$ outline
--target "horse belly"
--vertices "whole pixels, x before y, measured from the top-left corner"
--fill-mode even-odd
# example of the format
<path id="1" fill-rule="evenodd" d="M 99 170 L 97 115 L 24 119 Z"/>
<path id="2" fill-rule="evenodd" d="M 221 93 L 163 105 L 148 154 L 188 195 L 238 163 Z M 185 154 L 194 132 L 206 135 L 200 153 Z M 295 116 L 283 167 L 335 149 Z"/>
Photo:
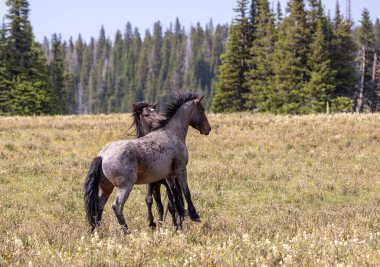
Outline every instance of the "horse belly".
<path id="1" fill-rule="evenodd" d="M 159 162 L 156 164 L 149 164 L 146 166 L 140 167 L 138 168 L 136 185 L 137 184 L 146 184 L 155 182 L 161 180 L 170 176 L 172 172 L 172 168 L 170 163 L 164 162 Z"/>

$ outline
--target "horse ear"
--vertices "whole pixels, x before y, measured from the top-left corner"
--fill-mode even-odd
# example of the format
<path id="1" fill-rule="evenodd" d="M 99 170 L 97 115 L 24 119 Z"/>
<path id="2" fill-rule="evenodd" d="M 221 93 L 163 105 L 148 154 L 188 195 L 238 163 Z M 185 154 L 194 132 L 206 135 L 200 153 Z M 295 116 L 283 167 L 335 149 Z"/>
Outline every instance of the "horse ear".
<path id="1" fill-rule="evenodd" d="M 201 96 L 201 97 L 197 102 L 198 104 L 201 103 L 202 99 L 203 101 L 204 96 L 205 95 Z"/>
<path id="2" fill-rule="evenodd" d="M 136 103 L 133 103 L 133 106 L 132 110 L 135 111 L 136 111 L 137 106 Z"/>
<path id="3" fill-rule="evenodd" d="M 159 103 L 156 103 L 151 106 L 155 109 L 156 109 L 158 104 Z"/>

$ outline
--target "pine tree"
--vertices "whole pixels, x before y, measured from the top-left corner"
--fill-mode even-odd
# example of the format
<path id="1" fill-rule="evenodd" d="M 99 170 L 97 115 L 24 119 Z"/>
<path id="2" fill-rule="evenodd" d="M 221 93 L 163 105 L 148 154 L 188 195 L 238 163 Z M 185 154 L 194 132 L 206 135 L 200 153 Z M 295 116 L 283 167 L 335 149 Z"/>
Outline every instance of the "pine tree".
<path id="1" fill-rule="evenodd" d="M 327 42 L 326 43 L 323 27 L 323 22 L 320 18 L 317 23 L 317 28 L 315 34 L 314 32 L 313 41 L 310 47 L 311 52 L 309 57 L 308 64 L 310 71 L 310 79 L 306 86 L 305 90 L 307 94 L 307 104 L 309 107 L 309 111 L 316 112 L 321 112 L 325 111 L 326 104 L 329 100 L 329 96 L 335 87 L 334 75 L 335 75 L 330 66 L 330 62 L 329 58 Z"/>
<path id="2" fill-rule="evenodd" d="M 6 18 L 10 21 L 8 26 L 9 32 L 7 39 L 8 48 L 7 46 L 7 60 L 9 64 L 8 68 L 12 76 L 16 76 L 20 74 L 26 74 L 31 63 L 30 60 L 31 48 L 32 50 L 33 36 L 32 29 L 29 20 L 29 3 L 25 0 L 7 0 L 6 3 L 9 8 Z"/>
<path id="3" fill-rule="evenodd" d="M 310 33 L 312 37 L 316 32 L 317 32 L 319 23 L 322 23 L 323 33 L 324 34 L 326 34 L 326 30 L 325 25 L 326 27 L 326 21 L 323 10 L 321 0 L 308 0 L 310 8 L 309 9 L 307 13 L 308 24 L 310 29 Z"/>
<path id="4" fill-rule="evenodd" d="M 177 17 L 174 28 L 174 34 L 172 38 L 172 46 L 170 58 L 170 73 L 168 79 L 169 79 L 169 83 L 168 87 L 172 90 L 174 89 L 183 88 L 184 80 L 184 73 L 185 67 L 184 60 L 185 62 L 186 39 L 185 32 Z"/>
<path id="5" fill-rule="evenodd" d="M 80 73 L 80 78 L 78 92 L 78 112 L 81 114 L 92 114 L 92 105 L 90 101 L 93 95 L 93 87 L 92 83 L 93 69 L 92 71 L 93 66 L 95 41 L 92 37 L 89 45 L 84 45 L 83 55 Z"/>
<path id="6" fill-rule="evenodd" d="M 364 9 L 362 15 L 361 25 L 358 30 L 358 38 L 360 49 L 360 63 L 361 67 L 360 70 L 361 76 L 361 80 L 358 95 L 358 103 L 356 109 L 357 112 L 363 112 L 367 96 L 369 94 L 369 90 L 372 73 L 372 64 L 375 42 L 375 38 L 373 24 L 370 18 L 369 11 L 366 9 Z"/>
<path id="7" fill-rule="evenodd" d="M 256 109 L 260 111 L 269 111 L 272 109 L 271 104 L 273 96 L 273 74 L 272 61 L 274 49 L 275 37 L 275 27 L 273 14 L 270 12 L 269 3 L 267 0 L 257 0 L 257 19 L 256 30 L 254 34 L 254 39 L 250 51 L 251 59 L 248 61 L 250 66 L 255 66 L 247 73 L 247 84 L 250 90 L 249 92 L 245 94 L 246 102 L 246 106 L 251 109 Z"/>
<path id="8" fill-rule="evenodd" d="M 54 91 L 55 105 L 54 105 L 57 113 L 61 114 L 66 112 L 66 105 L 67 101 L 65 92 L 64 91 L 65 86 L 64 75 L 64 58 L 62 46 L 61 42 L 61 38 L 57 34 L 53 34 L 51 42 L 52 46 L 52 60 L 50 64 L 50 76 L 52 79 Z"/>
<path id="9" fill-rule="evenodd" d="M 220 74 L 219 79 L 216 85 L 216 93 L 213 99 L 211 110 L 216 113 L 225 112 L 230 112 L 239 111 L 241 106 L 243 106 L 242 99 L 239 89 L 245 81 L 244 76 L 244 72 L 241 66 L 241 60 L 236 56 L 239 52 L 240 47 L 238 40 L 237 32 L 234 25 L 231 25 L 229 37 L 225 54 L 221 56 L 222 64 L 219 70 Z"/>
<path id="10" fill-rule="evenodd" d="M 7 65 L 6 50 L 7 46 L 6 37 L 6 33 L 5 24 L 3 23 L 1 28 L 0 31 L 0 115 L 6 114 L 8 110 L 7 105 L 8 105 L 9 97 L 9 92 L 8 88 L 12 87 L 11 86 L 11 82 L 9 79 L 9 74 L 7 70 Z"/>
<path id="11" fill-rule="evenodd" d="M 162 63 L 162 58 L 161 51 L 163 43 L 162 28 L 161 24 L 159 21 L 154 24 L 153 34 L 151 42 L 151 52 L 148 61 L 149 70 L 148 73 L 146 87 L 145 98 L 149 103 L 157 102 L 158 92 L 157 93 L 158 88 L 157 87 L 158 79 Z"/>
<path id="12" fill-rule="evenodd" d="M 277 40 L 275 46 L 273 66 L 275 77 L 275 96 L 271 101 L 272 109 L 274 112 L 287 113 L 307 113 L 308 111 L 305 105 L 307 98 L 306 92 L 304 90 L 310 76 L 307 64 L 310 39 L 310 34 L 306 19 L 306 14 L 303 0 L 291 0 L 288 4 L 288 8 L 289 16 L 285 17 L 279 26 Z"/>
<path id="13" fill-rule="evenodd" d="M 151 33 L 147 30 L 145 34 L 144 40 L 141 46 L 141 51 L 138 57 L 137 68 L 136 82 L 137 86 L 137 91 L 136 100 L 143 101 L 141 100 L 146 100 L 147 102 L 148 96 L 148 92 L 149 90 L 147 89 L 149 69 L 149 57 L 151 52 L 152 38 Z"/>
<path id="14" fill-rule="evenodd" d="M 281 3 L 279 0 L 277 3 L 276 21 L 276 25 L 278 25 L 282 22 L 283 18 L 283 13 L 281 5 Z"/>
<path id="15" fill-rule="evenodd" d="M 48 88 L 46 88 L 46 83 L 39 81 L 26 80 L 24 76 L 17 76 L 13 81 L 13 85 L 9 93 L 10 99 L 7 109 L 10 115 L 38 115 L 51 114 L 53 109 L 52 104 L 51 94 L 47 94 Z"/>
<path id="16" fill-rule="evenodd" d="M 380 55 L 380 21 L 377 17 L 374 27 L 375 41 L 375 49 L 377 54 Z"/>
<path id="17" fill-rule="evenodd" d="M 64 91 L 66 96 L 65 103 L 65 108 L 67 113 L 72 114 L 76 112 L 76 85 L 75 81 L 77 66 L 77 62 L 75 45 L 73 41 L 72 37 L 70 37 L 68 45 L 63 44 L 62 49 L 64 56 L 63 70 L 64 84 Z"/>
<path id="18" fill-rule="evenodd" d="M 141 39 L 140 34 L 137 28 L 134 30 L 132 43 L 130 49 L 128 49 L 128 58 L 126 68 L 127 72 L 126 73 L 129 80 L 126 94 L 124 98 L 124 101 L 122 109 L 123 112 L 130 111 L 133 104 L 137 101 L 139 92 L 136 85 L 138 84 L 136 79 L 137 75 L 138 67 L 136 63 L 138 62 L 138 57 L 140 53 L 141 49 Z"/>
<path id="19" fill-rule="evenodd" d="M 258 11 L 259 7 L 257 6 L 259 5 L 258 0 L 251 0 L 250 8 L 249 11 L 249 15 L 248 19 L 249 25 L 246 26 L 248 30 L 247 37 L 247 44 L 248 54 L 254 40 L 258 21 Z"/>
<path id="20" fill-rule="evenodd" d="M 211 109 L 215 112 L 227 112 L 240 111 L 244 110 L 245 104 L 245 100 L 243 96 L 249 92 L 246 81 L 247 72 L 253 67 L 248 65 L 249 57 L 249 49 L 251 45 L 252 35 L 253 31 L 247 16 L 248 1 L 244 0 L 238 0 L 238 6 L 233 10 L 238 14 L 230 28 L 229 38 L 225 53 L 222 57 L 222 64 L 219 70 L 220 74 L 216 88 L 216 92 Z M 253 17 L 255 12 L 251 10 L 251 20 L 255 20 Z"/>
<path id="21" fill-rule="evenodd" d="M 35 42 L 34 39 L 31 25 L 29 21 L 29 3 L 25 0 L 7 0 L 6 4 L 9 8 L 6 18 L 9 22 L 5 32 L 6 42 L 5 60 L 6 64 L 7 80 L 11 82 L 7 94 L 7 101 L 5 104 L 5 110 L 13 114 L 27 115 L 36 114 L 47 114 L 55 112 L 53 101 L 53 96 L 52 87 L 50 82 L 47 62 L 44 56 L 42 46 Z"/>
<path id="22" fill-rule="evenodd" d="M 357 83 L 355 66 L 356 46 L 352 36 L 352 24 L 350 21 L 344 20 L 340 10 L 339 3 L 337 3 L 336 8 L 334 22 L 333 20 L 331 43 L 329 51 L 330 51 L 331 67 L 335 74 L 335 88 L 331 94 L 331 101 L 330 106 L 332 111 L 341 112 L 348 112 L 352 110 L 352 99 L 354 96 L 355 88 Z"/>
<path id="23" fill-rule="evenodd" d="M 374 27 L 375 41 L 375 56 L 374 58 L 372 78 L 373 84 L 372 100 L 371 107 L 371 112 L 379 111 L 379 105 L 378 105 L 380 93 L 380 21 L 377 17 Z"/>

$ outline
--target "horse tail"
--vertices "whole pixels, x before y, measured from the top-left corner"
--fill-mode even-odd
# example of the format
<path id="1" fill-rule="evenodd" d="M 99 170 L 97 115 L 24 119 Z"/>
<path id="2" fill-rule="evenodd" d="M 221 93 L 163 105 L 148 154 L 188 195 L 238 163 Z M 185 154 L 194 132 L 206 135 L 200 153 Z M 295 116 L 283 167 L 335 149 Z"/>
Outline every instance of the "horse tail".
<path id="1" fill-rule="evenodd" d="M 99 156 L 94 158 L 90 166 L 89 171 L 85 179 L 84 188 L 84 198 L 86 214 L 87 220 L 93 231 L 98 223 L 99 213 L 99 200 L 98 196 L 102 162 L 102 158 Z"/>

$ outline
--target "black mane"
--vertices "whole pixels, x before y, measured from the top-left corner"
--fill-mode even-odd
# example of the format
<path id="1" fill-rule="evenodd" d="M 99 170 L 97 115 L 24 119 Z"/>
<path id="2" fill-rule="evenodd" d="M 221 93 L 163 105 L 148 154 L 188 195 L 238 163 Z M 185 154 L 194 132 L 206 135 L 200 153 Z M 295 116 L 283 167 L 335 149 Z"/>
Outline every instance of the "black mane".
<path id="1" fill-rule="evenodd" d="M 133 123 L 132 124 L 129 129 L 131 129 L 134 125 L 136 128 L 136 137 L 138 138 L 143 136 L 147 134 L 146 130 L 142 127 L 142 124 L 140 120 L 140 116 L 143 111 L 144 108 L 149 107 L 154 107 L 148 103 L 144 102 L 139 102 L 135 104 L 134 103 L 132 110 Z"/>
<path id="2" fill-rule="evenodd" d="M 170 95 L 170 99 L 168 103 L 166 105 L 164 109 L 163 118 L 158 122 L 158 126 L 154 129 L 158 129 L 164 127 L 171 119 L 180 107 L 185 103 L 191 100 L 197 99 L 199 97 L 196 93 L 183 90 L 174 90 Z"/>

